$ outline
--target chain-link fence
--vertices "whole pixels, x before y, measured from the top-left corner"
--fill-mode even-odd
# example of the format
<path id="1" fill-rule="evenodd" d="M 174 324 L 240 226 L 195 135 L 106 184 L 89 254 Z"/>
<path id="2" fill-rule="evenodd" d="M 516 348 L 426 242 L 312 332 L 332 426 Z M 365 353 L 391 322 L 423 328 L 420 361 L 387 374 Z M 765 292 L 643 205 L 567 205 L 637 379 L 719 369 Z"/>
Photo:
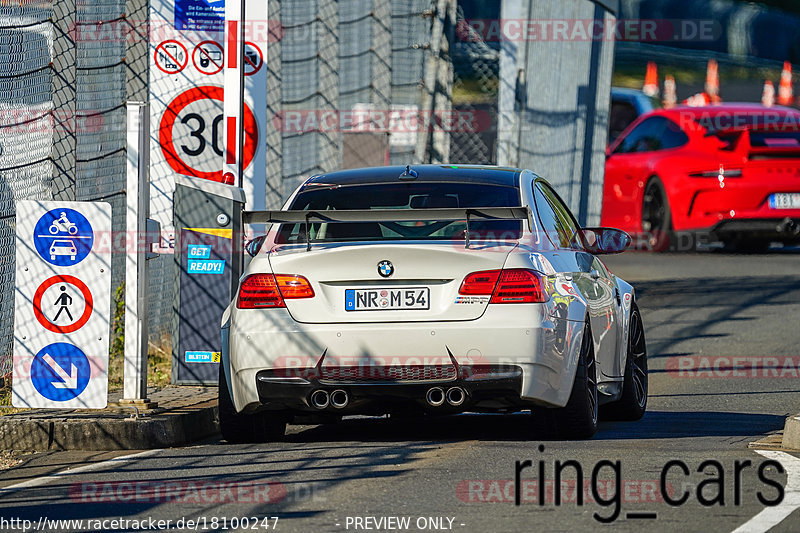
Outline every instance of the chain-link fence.
<path id="1" fill-rule="evenodd" d="M 10 372 L 13 331 L 15 202 L 22 199 L 105 200 L 112 204 L 114 232 L 124 230 L 125 147 L 126 131 L 124 106 L 127 92 L 126 60 L 129 45 L 125 31 L 110 31 L 127 17 L 126 0 L 34 0 L 1 5 L 0 13 L 0 374 Z M 124 254 L 114 254 L 112 262 L 112 284 L 118 287 L 124 280 Z"/>
<path id="2" fill-rule="evenodd" d="M 499 73 L 500 61 L 499 42 L 486 42 L 480 35 L 464 31 L 468 26 L 463 9 L 459 5 L 456 38 L 453 53 L 454 78 L 453 87 L 453 105 L 457 117 L 468 117 L 474 119 L 463 124 L 472 124 L 473 128 L 454 128 L 450 136 L 450 156 L 452 161 L 460 161 L 483 164 L 496 164 L 497 118 L 499 87 Z"/>
<path id="3" fill-rule="evenodd" d="M 52 172 L 51 148 L 53 143 L 53 95 L 50 89 L 54 72 L 50 64 L 50 51 L 53 47 L 54 27 L 50 21 L 53 11 L 52 3 L 45 0 L 38 3 L 27 3 L 23 5 L 0 5 L 0 375 L 10 373 L 13 328 L 14 291 L 14 268 L 15 200 L 29 198 L 47 198 L 51 195 L 49 177 Z"/>
<path id="4" fill-rule="evenodd" d="M 604 111 L 599 94 L 608 92 L 613 44 L 508 42 L 468 31 L 475 0 L 269 0 L 270 38 L 266 53 L 267 72 L 266 191 L 266 207 L 277 208 L 303 179 L 315 173 L 371 165 L 439 162 L 524 165 L 539 170 L 561 186 L 573 209 L 588 213 L 587 196 L 602 178 L 602 138 L 594 122 Z M 42 0 L 26 0 L 17 6 L 0 6 L 0 188 L 0 371 L 7 370 L 12 337 L 14 200 L 19 198 L 101 200 L 112 203 L 114 231 L 124 228 L 125 146 L 125 101 L 148 99 L 148 0 Z M 483 15 L 493 19 L 546 17 L 581 20 L 614 18 L 597 1 L 577 0 L 568 7 L 556 0 L 530 1 L 482 3 Z M 172 319 L 172 257 L 163 256 L 150 262 L 149 314 L 151 341 L 160 341 Z M 114 287 L 122 283 L 124 254 L 116 253 L 111 267 Z M 539 72 L 552 63 L 565 66 L 556 80 Z M 65 117 L 81 127 L 38 128 L 39 123 L 62 124 Z M 17 135 L 19 126 L 30 126 L 31 135 Z M 515 6 L 515 13 L 503 13 L 500 6 Z"/>

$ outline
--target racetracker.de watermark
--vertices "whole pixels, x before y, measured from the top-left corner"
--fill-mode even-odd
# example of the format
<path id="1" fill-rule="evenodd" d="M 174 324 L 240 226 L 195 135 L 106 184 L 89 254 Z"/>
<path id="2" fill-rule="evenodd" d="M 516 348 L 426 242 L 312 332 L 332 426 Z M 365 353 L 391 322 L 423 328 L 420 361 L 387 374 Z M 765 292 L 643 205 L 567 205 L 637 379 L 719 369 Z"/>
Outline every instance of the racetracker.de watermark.
<path id="1" fill-rule="evenodd" d="M 664 501 L 660 491 L 659 480 L 623 480 L 619 482 L 619 492 L 617 486 L 617 481 L 613 479 L 599 479 L 594 481 L 586 479 L 581 485 L 575 480 L 564 480 L 560 482 L 558 491 L 553 480 L 546 480 L 544 490 L 544 499 L 540 500 L 540 488 L 537 480 L 522 480 L 520 491 L 522 503 L 574 503 L 579 501 L 587 503 L 607 502 L 618 493 L 622 495 L 622 503 L 659 503 Z M 456 497 L 466 503 L 494 503 L 515 502 L 516 494 L 516 484 L 514 480 L 461 480 L 456 487 Z M 675 491 L 668 483 L 668 491 L 671 496 Z M 600 497 L 595 498 L 594 494 Z"/>
<path id="2" fill-rule="evenodd" d="M 284 111 L 277 114 L 271 120 L 276 130 L 289 133 L 328 132 L 359 133 L 414 133 L 434 129 L 450 132 L 474 133 L 489 130 L 492 125 L 492 119 L 487 111 L 454 109 L 448 110 L 422 111 L 411 109 L 368 109 L 329 109 Z"/>
<path id="3" fill-rule="evenodd" d="M 455 364 L 449 356 L 354 356 L 326 354 L 323 358 L 303 356 L 279 356 L 273 364 L 273 375 L 284 377 L 300 377 L 306 379 L 350 380 L 367 381 L 451 379 L 457 377 L 464 379 L 486 376 L 502 367 L 503 363 L 490 364 L 484 357 L 473 357 L 461 358 Z"/>
<path id="4" fill-rule="evenodd" d="M 123 18 L 119 20 L 75 23 L 67 33 L 76 42 L 133 43 L 149 42 L 153 46 L 165 40 L 191 38 L 195 41 L 211 40 L 221 43 L 228 42 L 222 26 L 199 27 L 193 30 L 177 30 L 172 22 L 145 19 Z M 308 42 L 317 32 L 316 25 L 301 26 L 302 32 L 294 30 L 287 33 L 284 27 L 279 20 L 251 20 L 244 23 L 244 34 L 247 41 L 260 43 L 285 41 L 288 36 L 290 41 L 299 42 Z"/>
<path id="5" fill-rule="evenodd" d="M 282 501 L 288 496 L 286 486 L 278 482 L 256 480 L 254 481 L 143 481 L 121 482 L 83 482 L 71 484 L 69 490 L 70 500 L 76 503 L 160 503 L 164 502 L 209 504 L 232 503 L 274 503 Z"/>
<path id="6" fill-rule="evenodd" d="M 765 129 L 774 131 L 795 132 L 800 132 L 800 113 L 761 109 L 734 111 L 727 111 L 722 109 L 706 110 L 683 110 L 678 113 L 678 121 L 681 128 L 690 131 L 697 131 L 699 127 L 711 132 L 747 129 Z"/>
<path id="7" fill-rule="evenodd" d="M 100 132 L 104 129 L 108 130 L 103 113 L 98 111 L 40 110 L 28 108 L 7 108 L 0 110 L 0 128 L 4 134 L 27 135 L 46 133 L 64 132 L 74 134 L 84 134 Z"/>
<path id="8" fill-rule="evenodd" d="M 464 19 L 457 24 L 456 33 L 458 40 L 466 42 L 520 42 L 541 41 L 550 42 L 611 41 L 649 42 L 710 42 L 719 39 L 722 34 L 722 26 L 714 19 L 613 19 L 607 20 L 593 19 L 525 19 L 507 18 L 505 19 Z"/>
<path id="9" fill-rule="evenodd" d="M 669 376 L 675 378 L 756 378 L 779 379 L 800 379 L 800 356 L 698 356 L 671 356 L 666 363 L 666 371 Z"/>

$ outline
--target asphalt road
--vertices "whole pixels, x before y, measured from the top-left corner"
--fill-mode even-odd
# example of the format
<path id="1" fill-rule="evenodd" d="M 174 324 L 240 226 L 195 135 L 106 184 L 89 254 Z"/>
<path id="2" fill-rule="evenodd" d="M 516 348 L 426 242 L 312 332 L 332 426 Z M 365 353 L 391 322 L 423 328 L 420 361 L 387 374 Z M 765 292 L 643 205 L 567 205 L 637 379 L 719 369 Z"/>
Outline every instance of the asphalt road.
<path id="1" fill-rule="evenodd" d="M 710 253 L 659 255 L 628 253 L 606 261 L 617 274 L 635 283 L 646 329 L 650 356 L 650 402 L 644 419 L 636 423 L 603 422 L 594 440 L 579 442 L 541 440 L 527 417 L 471 415 L 407 422 L 385 419 L 354 419 L 335 426 L 294 426 L 286 443 L 231 446 L 213 440 L 194 447 L 148 452 L 137 455 L 66 452 L 35 455 L 19 466 L 0 473 L 0 487 L 25 486 L 1 493 L 0 531 L 15 531 L 11 518 L 32 520 L 34 529 L 41 518 L 85 520 L 80 528 L 74 523 L 61 528 L 43 522 L 38 531 L 136 530 L 141 524 L 158 527 L 158 520 L 200 519 L 197 530 L 244 531 L 242 517 L 249 517 L 248 530 L 303 531 L 576 531 L 588 528 L 612 531 L 732 531 L 746 522 L 750 531 L 793 531 L 800 531 L 800 461 L 789 454 L 765 456 L 747 448 L 749 443 L 782 428 L 785 416 L 800 412 L 800 320 L 800 254 L 730 255 Z M 576 461 L 563 471 L 563 500 L 557 506 L 552 489 L 556 462 Z M 681 505 L 668 505 L 660 488 L 660 475 L 670 461 L 681 461 L 666 476 L 667 495 L 673 500 L 688 495 Z M 520 505 L 515 505 L 515 462 L 531 460 L 532 466 L 521 473 Z M 577 502 L 576 465 L 582 469 L 584 502 Z M 540 505 L 537 495 L 540 466 L 544 471 L 546 494 Z M 783 502 L 765 513 L 760 498 L 775 503 L 783 490 Z M 615 518 L 607 526 L 597 518 Z"/>

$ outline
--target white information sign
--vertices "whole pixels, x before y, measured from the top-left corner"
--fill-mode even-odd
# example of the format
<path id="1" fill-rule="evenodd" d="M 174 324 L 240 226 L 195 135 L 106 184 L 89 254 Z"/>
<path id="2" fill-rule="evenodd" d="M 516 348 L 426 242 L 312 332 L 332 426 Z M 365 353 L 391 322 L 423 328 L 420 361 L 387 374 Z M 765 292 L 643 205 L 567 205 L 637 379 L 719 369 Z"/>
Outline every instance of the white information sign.
<path id="1" fill-rule="evenodd" d="M 51 408 L 103 408 L 107 405 L 109 332 L 110 322 L 111 206 L 106 202 L 61 202 L 17 201 L 16 265 L 12 405 L 16 407 Z"/>

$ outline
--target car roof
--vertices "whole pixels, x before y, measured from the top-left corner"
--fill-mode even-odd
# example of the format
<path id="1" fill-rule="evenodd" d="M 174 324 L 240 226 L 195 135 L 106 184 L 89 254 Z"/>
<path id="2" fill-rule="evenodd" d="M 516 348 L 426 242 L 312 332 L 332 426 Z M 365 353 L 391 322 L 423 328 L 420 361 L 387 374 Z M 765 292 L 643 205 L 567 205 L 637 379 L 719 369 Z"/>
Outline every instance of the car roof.
<path id="1" fill-rule="evenodd" d="M 518 177 L 521 171 L 517 168 L 482 165 L 409 165 L 408 168 L 419 175 L 412 181 L 419 182 L 449 182 L 486 184 L 518 187 Z M 312 176 L 306 181 L 301 189 L 315 185 L 329 184 L 350 185 L 402 182 L 399 177 L 406 172 L 406 166 L 384 166 L 342 170 Z"/>
<path id="2" fill-rule="evenodd" d="M 642 97 L 646 99 L 648 98 L 642 91 L 635 89 L 619 87 L 611 87 L 611 94 L 612 98 L 635 98 Z"/>
<path id="3" fill-rule="evenodd" d="M 615 87 L 611 87 L 611 98 L 612 102 L 624 102 L 634 104 L 640 114 L 648 112 L 656 108 L 651 98 L 639 90 L 627 88 Z"/>

